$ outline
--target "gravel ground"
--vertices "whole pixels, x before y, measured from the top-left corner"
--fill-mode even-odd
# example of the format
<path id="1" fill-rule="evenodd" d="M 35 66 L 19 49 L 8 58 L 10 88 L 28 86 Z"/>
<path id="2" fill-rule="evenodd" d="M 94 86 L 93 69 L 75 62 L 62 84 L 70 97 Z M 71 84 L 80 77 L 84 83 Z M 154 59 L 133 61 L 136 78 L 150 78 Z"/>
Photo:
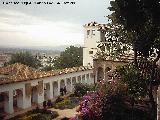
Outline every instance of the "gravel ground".
<path id="1" fill-rule="evenodd" d="M 59 115 L 59 116 L 53 120 L 60 120 L 61 118 L 68 117 L 72 117 L 76 115 L 77 114 L 76 110 L 78 107 L 79 106 L 76 107 L 72 109 L 63 109 L 65 110 L 56 109 L 52 108 L 48 110 L 57 111 Z"/>

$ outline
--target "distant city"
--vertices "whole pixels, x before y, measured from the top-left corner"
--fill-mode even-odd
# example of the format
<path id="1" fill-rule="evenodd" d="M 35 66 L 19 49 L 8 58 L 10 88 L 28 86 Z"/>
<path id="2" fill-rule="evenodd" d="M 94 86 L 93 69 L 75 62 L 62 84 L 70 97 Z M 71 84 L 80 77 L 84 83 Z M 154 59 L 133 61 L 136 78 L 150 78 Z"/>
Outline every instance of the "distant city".
<path id="1" fill-rule="evenodd" d="M 24 47 L 20 47 L 12 46 L 14 47 L 8 46 L 0 46 L 0 67 L 4 66 L 4 64 L 8 62 L 10 59 L 13 53 L 14 54 L 18 52 L 26 52 L 26 51 L 31 53 L 32 55 L 38 57 L 36 58 L 41 58 L 41 61 L 43 65 L 44 66 L 48 65 L 45 63 L 49 63 L 46 61 L 56 58 L 54 57 L 58 57 L 62 51 L 63 51 L 68 47 L 71 45 L 62 45 L 60 46 L 51 47 L 49 46 L 38 46 Z M 82 46 L 80 45 L 76 44 L 78 45 L 73 45 L 76 46 Z"/>

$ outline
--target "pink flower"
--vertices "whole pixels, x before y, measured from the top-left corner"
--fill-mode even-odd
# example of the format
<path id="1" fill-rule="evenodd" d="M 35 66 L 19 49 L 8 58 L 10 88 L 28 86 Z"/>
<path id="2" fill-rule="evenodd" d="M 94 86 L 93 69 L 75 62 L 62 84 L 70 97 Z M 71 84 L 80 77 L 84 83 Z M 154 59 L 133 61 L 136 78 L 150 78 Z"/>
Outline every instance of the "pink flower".
<path id="1" fill-rule="evenodd" d="M 76 117 L 72 117 L 68 120 L 77 120 L 77 118 Z"/>

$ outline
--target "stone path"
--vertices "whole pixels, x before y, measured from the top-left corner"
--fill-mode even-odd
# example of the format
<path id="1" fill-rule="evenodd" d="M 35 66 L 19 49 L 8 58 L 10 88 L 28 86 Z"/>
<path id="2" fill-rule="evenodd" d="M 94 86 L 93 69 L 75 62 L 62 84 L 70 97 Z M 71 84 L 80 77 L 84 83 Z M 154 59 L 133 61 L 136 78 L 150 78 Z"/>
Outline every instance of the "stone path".
<path id="1" fill-rule="evenodd" d="M 65 110 L 56 109 L 52 108 L 48 110 L 57 111 L 59 115 L 59 116 L 53 120 L 60 120 L 61 118 L 68 117 L 72 117 L 76 115 L 77 114 L 76 110 L 78 107 L 79 106 L 76 107 L 72 109 L 63 109 Z"/>

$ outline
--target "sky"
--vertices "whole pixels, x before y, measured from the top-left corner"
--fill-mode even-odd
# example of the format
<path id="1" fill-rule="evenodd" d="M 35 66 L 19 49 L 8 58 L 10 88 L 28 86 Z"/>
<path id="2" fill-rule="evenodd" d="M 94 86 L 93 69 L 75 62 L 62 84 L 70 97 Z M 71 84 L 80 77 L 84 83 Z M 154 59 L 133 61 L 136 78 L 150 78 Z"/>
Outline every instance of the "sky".
<path id="1" fill-rule="evenodd" d="M 107 9 L 110 5 L 110 0 L 65 0 L 29 0 L 1 0 L 0 3 L 0 46 L 15 46 L 19 47 L 40 46 L 52 46 L 69 45 L 73 45 L 78 44 L 83 45 L 84 39 L 84 30 L 83 25 L 92 21 L 95 21 L 99 23 L 107 23 L 107 20 L 105 16 L 109 15 L 110 11 Z M 53 2 L 52 5 L 42 3 L 40 4 L 36 4 L 33 2 L 46 2 L 48 1 Z M 12 3 L 6 4 L 8 2 L 17 2 L 21 2 L 16 5 Z M 31 2 L 31 4 L 27 5 L 20 3 L 23 2 Z M 64 2 L 75 2 L 75 4 L 64 4 Z M 57 4 L 58 1 L 62 4 Z"/>

